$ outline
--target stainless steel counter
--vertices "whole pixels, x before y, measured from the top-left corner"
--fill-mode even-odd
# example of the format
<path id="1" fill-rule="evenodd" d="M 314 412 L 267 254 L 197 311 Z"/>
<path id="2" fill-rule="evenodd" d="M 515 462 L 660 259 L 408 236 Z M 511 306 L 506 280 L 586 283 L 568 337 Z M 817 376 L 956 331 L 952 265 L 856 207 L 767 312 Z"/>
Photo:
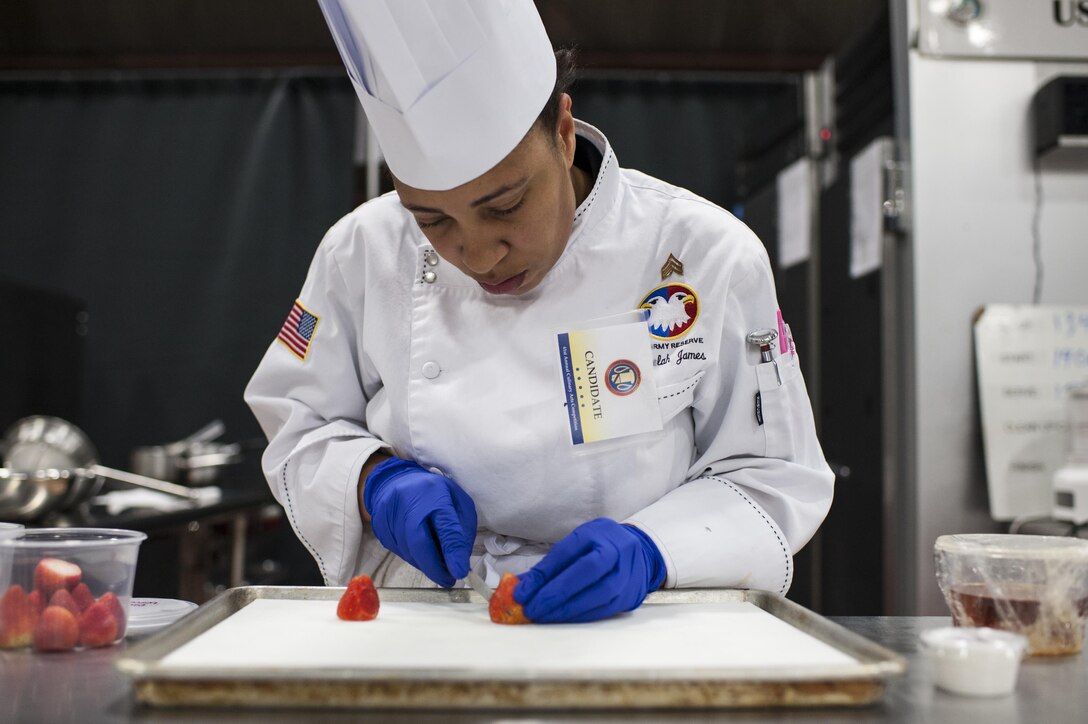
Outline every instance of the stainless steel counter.
<path id="1" fill-rule="evenodd" d="M 918 651 L 918 633 L 950 623 L 945 617 L 845 617 L 832 620 L 905 656 L 910 664 L 907 675 L 891 682 L 882 705 L 857 709 L 783 709 L 754 711 L 654 712 L 608 712 L 567 714 L 560 712 L 429 712 L 291 711 L 208 709 L 163 710 L 138 708 L 133 702 L 131 683 L 112 666 L 122 647 L 66 654 L 33 654 L 29 652 L 0 652 L 0 722 L 52 723 L 69 722 L 254 722 L 277 721 L 335 722 L 346 721 L 405 722 L 510 722 L 529 719 L 536 724 L 564 721 L 610 722 L 713 721 L 736 723 L 777 721 L 798 722 L 952 722 L 962 724 L 1046 723 L 1055 724 L 1088 722 L 1088 655 L 1047 659 L 1026 659 L 1015 694 L 998 699 L 974 699 L 950 695 L 933 688 L 931 672 Z"/>

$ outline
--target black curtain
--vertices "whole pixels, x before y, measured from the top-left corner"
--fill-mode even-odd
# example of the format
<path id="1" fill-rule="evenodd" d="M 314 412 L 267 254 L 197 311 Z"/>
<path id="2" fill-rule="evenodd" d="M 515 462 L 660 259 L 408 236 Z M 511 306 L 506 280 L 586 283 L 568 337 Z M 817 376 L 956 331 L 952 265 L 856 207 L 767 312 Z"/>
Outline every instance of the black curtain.
<path id="1" fill-rule="evenodd" d="M 189 76 L 117 74 L 0 80 L 0 279 L 78 300 L 87 311 L 81 371 L 80 399 L 72 414 L 95 443 L 104 463 L 125 468 L 133 446 L 177 440 L 217 416 L 227 422 L 227 440 L 257 437 L 260 431 L 242 400 L 242 389 L 289 310 L 303 280 L 315 248 L 327 228 L 352 207 L 354 186 L 352 155 L 356 99 L 343 74 L 270 71 Z M 73 332 L 42 319 L 17 341 L 8 340 L 5 354 L 32 356 Z M 24 319 L 35 317 L 36 296 L 23 294 L 5 313 Z M 27 383 L 18 376 L 0 378 L 0 395 L 12 395 Z"/>
<path id="2" fill-rule="evenodd" d="M 574 116 L 600 128 L 608 137 L 622 166 L 635 169 L 690 190 L 742 216 L 743 211 L 735 205 L 743 195 L 739 187 L 738 161 L 746 149 L 766 136 L 766 127 L 754 127 L 752 120 L 791 110 L 797 99 L 800 76 L 758 76 L 724 73 L 695 74 L 583 71 L 571 90 Z"/>

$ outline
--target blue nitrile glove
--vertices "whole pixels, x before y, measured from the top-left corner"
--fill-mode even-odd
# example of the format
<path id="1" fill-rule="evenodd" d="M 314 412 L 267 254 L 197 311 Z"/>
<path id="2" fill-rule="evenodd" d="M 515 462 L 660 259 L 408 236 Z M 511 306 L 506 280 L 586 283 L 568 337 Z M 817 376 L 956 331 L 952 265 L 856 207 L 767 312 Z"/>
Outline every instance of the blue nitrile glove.
<path id="1" fill-rule="evenodd" d="M 599 518 L 583 524 L 557 543 L 539 563 L 524 574 L 514 590 L 514 600 L 523 605 L 525 614 L 533 622 L 547 623 L 595 621 L 637 608 L 649 592 L 659 589 L 666 576 L 666 565 L 657 547 L 647 535 L 636 527 L 619 523 L 606 518 Z"/>
<path id="2" fill-rule="evenodd" d="M 364 484 L 363 503 L 372 520 L 373 532 L 385 547 L 421 571 L 441 587 L 451 587 L 468 573 L 470 556 L 477 530 L 477 515 L 474 503 L 468 494 L 452 480 L 423 468 L 415 462 L 392 457 L 374 467 Z"/>

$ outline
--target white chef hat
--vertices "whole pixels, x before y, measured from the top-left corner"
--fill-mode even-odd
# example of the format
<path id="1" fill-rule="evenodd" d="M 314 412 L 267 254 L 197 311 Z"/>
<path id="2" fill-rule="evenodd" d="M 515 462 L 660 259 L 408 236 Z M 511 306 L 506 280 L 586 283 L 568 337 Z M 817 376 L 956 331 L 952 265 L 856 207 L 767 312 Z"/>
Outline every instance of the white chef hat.
<path id="1" fill-rule="evenodd" d="M 392 173 L 409 186 L 429 190 L 448 190 L 478 177 L 499 163 L 524 138 L 552 93 L 557 71 L 550 41 L 532 0 L 318 0 L 368 119 Z"/>

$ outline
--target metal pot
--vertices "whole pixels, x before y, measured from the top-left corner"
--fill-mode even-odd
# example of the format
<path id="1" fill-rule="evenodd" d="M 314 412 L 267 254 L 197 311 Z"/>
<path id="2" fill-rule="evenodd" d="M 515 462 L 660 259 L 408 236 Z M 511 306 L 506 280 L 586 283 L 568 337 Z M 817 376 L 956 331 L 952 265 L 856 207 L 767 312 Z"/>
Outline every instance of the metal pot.
<path id="1" fill-rule="evenodd" d="M 106 478 L 195 500 L 199 493 L 179 485 L 102 466 L 97 464 L 97 452 L 87 436 L 76 426 L 60 418 L 47 416 L 33 416 L 16 421 L 6 432 L 2 443 L 4 467 L 0 469 L 0 519 L 15 521 L 32 521 L 52 511 L 70 508 L 98 493 Z"/>
<path id="2" fill-rule="evenodd" d="M 185 439 L 163 445 L 139 447 L 132 452 L 131 465 L 134 471 L 142 475 L 198 486 L 207 485 L 215 481 L 224 467 L 242 461 L 242 446 L 236 443 L 228 444 L 213 441 L 224 432 L 224 425 L 220 420 L 216 420 Z"/>

